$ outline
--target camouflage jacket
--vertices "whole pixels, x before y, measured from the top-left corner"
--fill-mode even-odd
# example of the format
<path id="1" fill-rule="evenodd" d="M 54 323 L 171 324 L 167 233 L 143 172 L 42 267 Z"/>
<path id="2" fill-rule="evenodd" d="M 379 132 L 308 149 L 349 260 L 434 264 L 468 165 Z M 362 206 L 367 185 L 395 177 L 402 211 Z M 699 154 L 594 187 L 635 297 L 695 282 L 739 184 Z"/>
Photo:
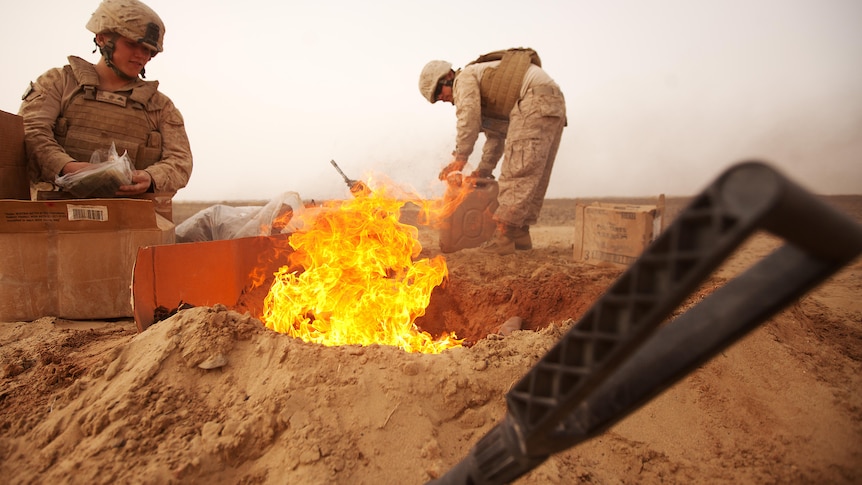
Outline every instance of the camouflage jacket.
<path id="1" fill-rule="evenodd" d="M 25 142 L 30 168 L 31 183 L 52 182 L 69 161 L 91 161 L 79 148 L 74 157 L 66 147 L 74 144 L 65 138 L 68 128 L 89 125 L 93 132 L 103 133 L 99 123 L 107 123 L 95 116 L 100 109 L 116 118 L 117 103 L 90 101 L 88 110 L 81 111 L 75 108 L 87 94 L 95 91 L 93 86 L 98 84 L 98 76 L 92 63 L 71 55 L 67 66 L 49 70 L 32 83 L 23 98 L 19 113 L 24 118 Z M 153 177 L 155 191 L 173 193 L 186 186 L 191 174 L 193 164 L 191 150 L 182 115 L 169 98 L 158 90 L 158 82 L 138 79 L 116 93 L 97 93 L 113 100 L 128 98 L 127 119 L 135 118 L 139 126 L 135 135 L 130 135 L 128 152 L 137 169 L 144 169 Z M 107 145 L 100 148 L 109 149 L 112 139 L 93 141 Z"/>
<path id="2" fill-rule="evenodd" d="M 508 121 L 485 116 L 482 111 L 481 81 L 486 68 L 499 66 L 500 60 L 471 64 L 458 71 L 453 88 L 453 102 L 456 108 L 457 125 L 455 157 L 466 160 L 472 153 L 480 133 L 485 133 L 486 137 L 481 164 L 494 166 L 503 153 L 503 147 L 507 133 Z M 522 97 L 533 87 L 547 84 L 557 86 L 543 69 L 534 65 L 527 70 L 521 88 Z"/>

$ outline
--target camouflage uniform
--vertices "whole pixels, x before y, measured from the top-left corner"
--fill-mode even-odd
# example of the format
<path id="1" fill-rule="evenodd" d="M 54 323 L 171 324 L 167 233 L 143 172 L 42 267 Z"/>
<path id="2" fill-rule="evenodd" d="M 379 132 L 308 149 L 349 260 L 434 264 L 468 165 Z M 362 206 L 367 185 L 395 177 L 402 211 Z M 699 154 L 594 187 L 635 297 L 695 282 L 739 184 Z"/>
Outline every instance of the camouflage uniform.
<path id="1" fill-rule="evenodd" d="M 542 68 L 532 64 L 527 70 L 520 89 L 520 97 L 506 119 L 492 118 L 482 112 L 480 85 L 486 68 L 499 66 L 500 60 L 471 64 L 458 71 L 453 86 L 453 103 L 456 107 L 457 127 L 455 157 L 466 160 L 472 152 L 480 132 L 484 132 L 486 139 L 478 169 L 493 170 L 502 155 L 503 159 L 499 181 L 499 206 L 494 215 L 496 222 L 520 228 L 535 224 L 541 209 L 566 120 L 566 113 L 564 97 L 558 86 Z"/>
<path id="2" fill-rule="evenodd" d="M 94 65 L 78 57 L 69 56 L 69 65 L 49 70 L 31 83 L 18 112 L 24 118 L 25 140 L 30 166 L 31 182 L 35 184 L 41 181 L 53 183 L 65 164 L 74 161 L 89 161 L 93 150 L 107 150 L 114 141 L 119 154 L 126 152 L 138 170 L 145 170 L 151 175 L 155 192 L 174 194 L 188 183 L 192 170 L 192 155 L 182 115 L 167 96 L 158 91 L 158 82 L 135 79 L 121 91 L 111 93 L 97 90 L 99 82 Z"/>

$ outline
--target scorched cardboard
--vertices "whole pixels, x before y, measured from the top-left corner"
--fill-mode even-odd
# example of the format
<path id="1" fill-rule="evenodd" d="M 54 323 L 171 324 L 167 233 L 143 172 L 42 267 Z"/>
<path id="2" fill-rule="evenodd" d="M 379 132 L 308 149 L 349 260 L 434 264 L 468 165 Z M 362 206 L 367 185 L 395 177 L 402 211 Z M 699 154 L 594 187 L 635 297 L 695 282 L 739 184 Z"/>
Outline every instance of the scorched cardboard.
<path id="1" fill-rule="evenodd" d="M 133 283 L 134 315 L 138 331 L 142 331 L 158 321 L 157 316 L 173 313 L 183 305 L 195 306 L 211 306 L 220 304 L 243 313 L 247 311 L 257 318 L 261 314 L 264 299 L 272 282 L 274 273 L 282 266 L 288 264 L 288 256 L 292 250 L 288 244 L 288 234 L 252 237 L 224 240 L 186 243 L 140 248 L 135 264 Z"/>

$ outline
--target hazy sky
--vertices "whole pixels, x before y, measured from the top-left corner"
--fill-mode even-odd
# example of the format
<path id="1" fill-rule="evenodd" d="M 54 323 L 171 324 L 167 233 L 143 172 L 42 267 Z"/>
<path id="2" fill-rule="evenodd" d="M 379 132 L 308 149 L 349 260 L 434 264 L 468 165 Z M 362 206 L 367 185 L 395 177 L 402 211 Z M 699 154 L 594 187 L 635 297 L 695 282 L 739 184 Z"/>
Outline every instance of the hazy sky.
<path id="1" fill-rule="evenodd" d="M 166 24 L 165 51 L 147 65 L 147 79 L 156 80 L 184 114 L 194 156 L 194 172 L 188 187 L 180 191 L 177 200 L 270 199 L 285 191 L 296 191 L 306 200 L 349 196 L 345 185 L 328 161 L 333 158 L 354 179 L 369 173 L 385 176 L 430 198 L 442 193 L 444 185 L 435 178 L 454 147 L 455 109 L 449 104 L 428 104 L 417 91 L 419 71 L 429 59 L 446 59 L 458 67 L 487 51 L 516 46 L 534 47 L 567 98 L 568 120 L 547 197 L 695 195 L 731 164 L 745 158 L 767 159 L 809 190 L 826 194 L 862 194 L 862 0 L 707 0 L 513 1 L 417 2 L 398 0 L 275 2 L 271 0 L 149 0 Z M 3 1 L 0 18 L 0 110 L 16 113 L 27 83 L 48 69 L 65 64 L 68 54 L 94 61 L 92 36 L 84 27 L 99 0 Z M 481 137 L 471 161 L 474 165 L 481 150 Z"/>

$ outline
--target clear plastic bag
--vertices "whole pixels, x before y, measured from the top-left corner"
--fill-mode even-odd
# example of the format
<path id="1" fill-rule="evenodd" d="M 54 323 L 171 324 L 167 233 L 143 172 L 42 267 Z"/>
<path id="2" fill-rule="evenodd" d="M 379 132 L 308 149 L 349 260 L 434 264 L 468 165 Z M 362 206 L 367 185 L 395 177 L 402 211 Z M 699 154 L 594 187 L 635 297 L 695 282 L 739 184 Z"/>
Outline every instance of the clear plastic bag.
<path id="1" fill-rule="evenodd" d="M 176 226 L 175 230 L 176 242 L 195 242 L 232 239 L 292 232 L 295 228 L 293 225 L 294 217 L 305 208 L 297 192 L 284 192 L 263 206 L 231 206 L 223 204 L 216 204 L 200 211 Z"/>
<path id="2" fill-rule="evenodd" d="M 91 157 L 91 167 L 80 171 L 60 176 L 55 179 L 55 184 L 61 189 L 78 198 L 92 198 L 115 197 L 118 189 L 121 185 L 131 185 L 134 168 L 126 151 L 121 157 L 117 153 L 115 145 L 113 142 L 110 149 L 103 152 L 95 151 Z M 104 154 L 105 161 L 101 161 Z"/>

